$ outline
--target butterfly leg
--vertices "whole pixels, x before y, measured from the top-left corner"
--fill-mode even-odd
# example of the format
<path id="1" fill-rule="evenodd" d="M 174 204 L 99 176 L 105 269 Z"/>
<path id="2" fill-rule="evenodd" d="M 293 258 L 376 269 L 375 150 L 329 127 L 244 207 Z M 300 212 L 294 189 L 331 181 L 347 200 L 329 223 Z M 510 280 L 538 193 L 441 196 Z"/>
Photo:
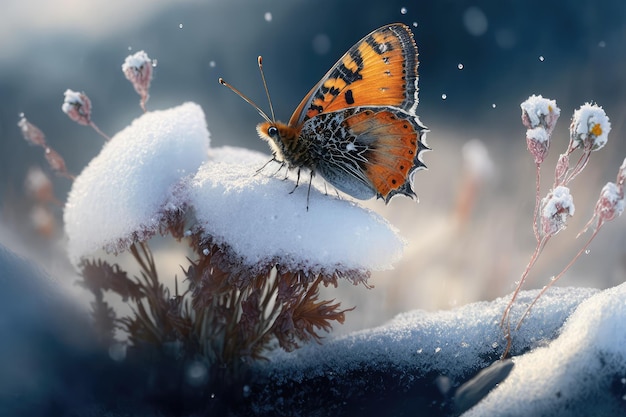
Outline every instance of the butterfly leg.
<path id="1" fill-rule="evenodd" d="M 266 162 L 263 166 L 256 170 L 255 175 L 256 175 L 263 171 L 270 163 L 275 162 L 279 164 L 279 167 L 277 171 L 272 174 L 272 178 L 274 176 L 286 165 L 284 161 L 280 161 L 276 159 L 275 154 L 271 159 Z"/>
<path id="2" fill-rule="evenodd" d="M 294 187 L 289 193 L 289 194 L 293 194 L 298 187 L 299 186 L 300 174 L 300 169 L 298 168 L 297 172 L 297 176 L 296 183 Z"/>
<path id="3" fill-rule="evenodd" d="M 310 173 L 310 179 L 307 194 L 307 200 L 306 209 L 308 213 L 309 205 L 309 200 L 312 183 L 313 178 L 315 174 L 315 173 L 312 169 Z"/>

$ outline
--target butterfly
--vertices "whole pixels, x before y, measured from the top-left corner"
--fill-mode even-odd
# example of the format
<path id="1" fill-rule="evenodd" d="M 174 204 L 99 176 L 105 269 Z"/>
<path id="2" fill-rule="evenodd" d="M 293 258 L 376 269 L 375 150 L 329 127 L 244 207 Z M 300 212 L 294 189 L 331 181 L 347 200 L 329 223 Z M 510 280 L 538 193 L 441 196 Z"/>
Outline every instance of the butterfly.
<path id="1" fill-rule="evenodd" d="M 411 30 L 405 24 L 389 24 L 373 31 L 351 47 L 302 100 L 287 123 L 276 121 L 262 67 L 262 58 L 258 57 L 258 64 L 270 106 L 271 118 L 249 99 L 221 78 L 219 82 L 231 89 L 256 109 L 265 121 L 256 126 L 259 136 L 268 142 L 273 152 L 273 160 L 298 171 L 298 182 L 301 168 L 309 169 L 311 175 L 310 188 L 313 176 L 317 173 L 335 188 L 357 199 L 365 200 L 376 197 L 389 201 L 396 193 L 416 198 L 413 188 L 413 172 L 426 167 L 421 159 L 421 153 L 429 149 L 425 142 L 426 128 L 415 113 L 418 103 L 418 52 Z"/>

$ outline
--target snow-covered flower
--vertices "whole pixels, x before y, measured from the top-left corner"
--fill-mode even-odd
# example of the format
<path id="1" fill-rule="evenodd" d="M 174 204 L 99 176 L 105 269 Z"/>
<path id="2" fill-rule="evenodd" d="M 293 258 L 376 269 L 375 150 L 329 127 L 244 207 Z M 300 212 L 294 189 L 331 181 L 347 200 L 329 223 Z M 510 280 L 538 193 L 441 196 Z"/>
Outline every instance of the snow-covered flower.
<path id="1" fill-rule="evenodd" d="M 579 147 L 585 150 L 595 151 L 603 147 L 607 142 L 609 133 L 611 129 L 611 124 L 602 107 L 595 104 L 586 103 L 574 112 L 570 128 L 570 148 L 573 149 Z"/>
<path id="2" fill-rule="evenodd" d="M 145 105 L 149 97 L 149 90 L 152 77 L 153 67 L 154 61 L 148 57 L 147 53 L 142 50 L 132 55 L 127 56 L 122 66 L 122 70 L 125 76 L 132 84 L 136 92 L 140 95 L 141 99 L 140 104 L 142 109 L 146 111 Z"/>
<path id="3" fill-rule="evenodd" d="M 542 200 L 541 219 L 541 229 L 544 236 L 552 236 L 566 227 L 567 218 L 574 215 L 575 209 L 572 197 L 568 188 L 563 186 L 558 186 L 553 190 Z"/>

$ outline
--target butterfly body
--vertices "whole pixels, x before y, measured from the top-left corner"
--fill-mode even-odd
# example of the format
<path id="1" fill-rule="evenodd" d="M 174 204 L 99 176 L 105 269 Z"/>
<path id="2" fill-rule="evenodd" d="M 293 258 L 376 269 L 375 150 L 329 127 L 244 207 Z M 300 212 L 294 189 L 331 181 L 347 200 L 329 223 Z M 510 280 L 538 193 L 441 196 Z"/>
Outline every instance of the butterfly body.
<path id="1" fill-rule="evenodd" d="M 412 183 L 414 171 L 425 167 L 419 154 L 428 149 L 423 138 L 427 131 L 415 113 L 418 101 L 417 49 L 410 29 L 404 24 L 392 24 L 375 30 L 353 46 L 306 95 L 287 123 L 272 121 L 259 110 L 266 120 L 257 126 L 258 135 L 270 144 L 276 160 L 293 169 L 305 168 L 321 176 L 337 189 L 358 199 L 383 198 L 387 203 L 396 193 L 416 198 Z"/>

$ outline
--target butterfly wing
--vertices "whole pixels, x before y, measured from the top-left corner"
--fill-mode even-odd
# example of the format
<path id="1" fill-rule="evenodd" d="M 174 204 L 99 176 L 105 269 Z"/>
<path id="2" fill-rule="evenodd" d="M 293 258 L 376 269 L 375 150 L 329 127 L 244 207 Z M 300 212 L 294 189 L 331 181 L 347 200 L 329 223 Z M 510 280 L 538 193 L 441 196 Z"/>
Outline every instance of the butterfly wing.
<path id="1" fill-rule="evenodd" d="M 418 101 L 418 52 L 411 30 L 405 24 L 393 24 L 376 29 L 357 43 L 336 63 L 313 89 L 304 98 L 293 114 L 288 124 L 293 127 L 300 126 L 309 119 L 318 115 L 357 106 L 392 106 L 414 115 Z"/>
<path id="2" fill-rule="evenodd" d="M 368 199 L 376 196 L 388 202 L 395 194 L 403 194 L 413 198 L 417 197 L 412 187 L 412 175 L 415 170 L 425 167 L 421 159 L 421 152 L 428 149 L 423 140 L 423 136 L 427 131 L 417 117 L 403 110 L 389 107 L 359 107 L 321 114 L 305 122 L 302 131 L 302 136 L 311 140 L 310 150 L 314 155 L 317 164 L 314 168 L 324 179 L 338 189 L 358 199 Z"/>

